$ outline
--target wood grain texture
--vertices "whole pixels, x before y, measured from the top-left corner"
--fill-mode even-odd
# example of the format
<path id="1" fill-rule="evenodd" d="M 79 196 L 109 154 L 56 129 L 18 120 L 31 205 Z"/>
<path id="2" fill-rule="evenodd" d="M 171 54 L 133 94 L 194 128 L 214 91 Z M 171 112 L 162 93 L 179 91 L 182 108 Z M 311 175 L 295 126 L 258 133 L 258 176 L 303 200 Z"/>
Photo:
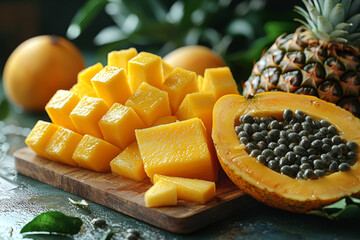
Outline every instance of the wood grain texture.
<path id="1" fill-rule="evenodd" d="M 144 200 L 145 191 L 152 185 L 148 179 L 141 182 L 137 182 L 109 173 L 98 173 L 88 170 L 69 166 L 42 158 L 38 156 L 29 148 L 23 148 L 18 150 L 14 153 L 16 170 L 20 173 L 24 175 L 69 192 L 82 198 L 92 201 L 153 225 L 175 233 L 187 233 L 192 232 L 232 214 L 237 211 L 246 209 L 256 205 L 256 201 L 246 195 L 241 191 L 225 176 L 220 174 L 219 180 L 216 185 L 217 191 L 217 196 L 205 205 L 179 200 L 177 207 L 146 208 Z"/>

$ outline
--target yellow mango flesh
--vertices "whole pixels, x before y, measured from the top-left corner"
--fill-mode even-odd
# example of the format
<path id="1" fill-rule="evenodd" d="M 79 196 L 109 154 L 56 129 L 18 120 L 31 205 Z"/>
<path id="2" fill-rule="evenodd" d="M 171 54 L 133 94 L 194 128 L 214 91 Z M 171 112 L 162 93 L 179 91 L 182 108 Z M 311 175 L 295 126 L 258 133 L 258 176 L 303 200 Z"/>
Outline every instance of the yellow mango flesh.
<path id="1" fill-rule="evenodd" d="M 117 156 L 110 162 L 110 165 L 112 173 L 122 176 L 126 178 L 131 179 L 137 181 L 141 181 L 147 177 L 146 172 L 145 174 L 143 162 L 139 151 L 137 142 L 134 142 L 127 147 Z"/>
<path id="2" fill-rule="evenodd" d="M 213 107 L 216 101 L 215 95 L 210 92 L 197 92 L 195 93 L 187 94 L 181 104 L 176 114 L 177 118 L 180 120 L 184 120 L 196 117 L 200 118 L 203 122 L 205 126 L 208 133 L 211 134 L 212 124 L 212 113 Z"/>
<path id="3" fill-rule="evenodd" d="M 91 79 L 99 72 L 103 69 L 103 65 L 99 62 L 95 64 L 91 66 L 90 66 L 83 70 L 78 74 L 78 82 L 81 83 L 86 84 L 90 86 L 92 86 Z"/>
<path id="4" fill-rule="evenodd" d="M 119 103 L 124 104 L 128 98 L 132 95 L 128 81 L 127 76 L 123 68 L 119 68 L 112 66 L 107 66 L 94 76 L 91 80 L 91 82 L 98 97 L 101 98 L 110 106 L 115 103 Z"/>
<path id="5" fill-rule="evenodd" d="M 121 151 L 121 149 L 99 138 L 94 137 L 89 135 L 84 135 L 79 143 L 76 148 L 72 157 L 74 161 L 78 163 L 79 167 L 81 167 L 98 172 L 105 172 L 110 170 L 110 164 L 111 160 L 115 158 Z"/>
<path id="6" fill-rule="evenodd" d="M 175 68 L 169 76 L 165 80 L 162 86 L 163 90 L 168 92 L 168 95 L 171 109 L 173 114 L 175 114 L 178 108 L 186 94 L 198 91 L 198 86 L 197 77 L 195 72 L 189 71 L 179 68 Z"/>
<path id="7" fill-rule="evenodd" d="M 88 97 L 84 96 L 69 115 L 78 132 L 81 134 L 88 134 L 99 138 L 103 138 L 102 134 L 98 125 L 98 123 L 103 116 L 109 109 L 109 108 L 105 101 L 99 98 Z"/>
<path id="8" fill-rule="evenodd" d="M 212 181 L 217 181 L 217 165 L 216 160 L 209 149 L 206 132 L 205 128 L 201 120 L 196 118 L 144 129 L 136 130 L 135 132 L 146 174 L 152 179 L 155 174 L 201 179 Z"/>
<path id="9" fill-rule="evenodd" d="M 95 91 L 92 86 L 91 86 L 87 84 L 78 82 L 74 85 L 73 86 L 69 91 L 70 91 L 76 94 L 80 99 L 86 96 L 91 97 L 97 97 L 97 95 Z"/>
<path id="10" fill-rule="evenodd" d="M 165 80 L 171 73 L 174 69 L 171 65 L 162 60 L 163 74 Z"/>
<path id="11" fill-rule="evenodd" d="M 47 122 L 40 120 L 35 124 L 35 125 L 30 133 L 25 140 L 25 143 L 38 155 L 42 157 L 49 158 L 50 160 L 50 156 L 47 154 L 45 150 L 49 140 L 55 132 L 57 130 L 58 126 L 52 123 Z"/>
<path id="12" fill-rule="evenodd" d="M 176 186 L 173 184 L 169 183 L 165 181 L 159 181 L 155 184 L 145 192 L 145 205 L 148 207 L 156 207 L 169 206 L 173 206 L 177 205 L 177 193 Z"/>
<path id="13" fill-rule="evenodd" d="M 216 99 L 218 99 L 222 96 L 228 94 L 239 94 L 236 83 L 229 68 L 227 67 L 222 67 L 218 68 L 210 68 L 205 70 L 203 86 L 202 87 L 202 91 L 208 91 L 213 92 L 214 96 L 215 94 Z"/>
<path id="14" fill-rule="evenodd" d="M 75 132 L 62 127 L 58 127 L 57 129 L 50 139 L 45 150 L 48 155 L 51 156 L 51 159 L 68 165 L 75 166 L 79 165 L 71 158 L 78 144 L 82 140 L 82 135 Z"/>
<path id="15" fill-rule="evenodd" d="M 125 149 L 128 145 L 136 140 L 135 133 L 135 129 L 140 129 L 145 127 L 145 125 L 134 110 L 133 108 L 119 104 L 120 103 L 115 103 L 105 115 L 101 119 L 98 123 L 100 129 L 105 140 L 121 148 L 121 149 Z"/>
<path id="16" fill-rule="evenodd" d="M 155 126 L 176 122 L 178 120 L 176 116 L 165 116 L 160 118 L 152 125 Z"/>
<path id="17" fill-rule="evenodd" d="M 171 115 L 171 111 L 168 97 L 168 93 L 157 88 L 152 86 L 145 82 L 143 82 L 132 96 L 126 101 L 125 105 L 133 108 L 148 128 L 152 125 L 155 121 L 161 117 Z"/>
<path id="18" fill-rule="evenodd" d="M 80 99 L 75 93 L 65 90 L 58 90 L 50 100 L 45 107 L 45 109 L 50 118 L 52 122 L 60 126 L 62 126 L 69 129 L 74 131 L 76 129 L 71 120 L 69 116 L 72 110 L 73 110 L 80 100 Z"/>
<path id="19" fill-rule="evenodd" d="M 178 199 L 187 200 L 187 201 L 196 202 L 202 204 L 204 204 L 214 197 L 216 196 L 216 187 L 214 182 L 196 179 L 185 178 L 177 177 L 172 177 L 161 175 L 155 174 L 153 180 L 155 185 L 159 182 L 164 181 L 175 185 L 177 190 L 177 195 Z"/>
<path id="20" fill-rule="evenodd" d="M 114 66 L 116 67 L 125 69 L 127 72 L 128 68 L 128 61 L 133 58 L 138 54 L 137 50 L 134 48 L 128 48 L 130 49 L 125 49 L 117 51 L 112 51 L 108 53 L 107 60 L 108 66 Z"/>
<path id="21" fill-rule="evenodd" d="M 145 52 L 141 52 L 135 57 L 128 61 L 128 74 L 129 82 L 131 86 L 132 92 L 135 92 L 137 88 L 141 85 L 142 82 L 146 82 L 153 86 L 160 88 L 164 80 L 162 60 L 159 56 L 149 53 Z"/>

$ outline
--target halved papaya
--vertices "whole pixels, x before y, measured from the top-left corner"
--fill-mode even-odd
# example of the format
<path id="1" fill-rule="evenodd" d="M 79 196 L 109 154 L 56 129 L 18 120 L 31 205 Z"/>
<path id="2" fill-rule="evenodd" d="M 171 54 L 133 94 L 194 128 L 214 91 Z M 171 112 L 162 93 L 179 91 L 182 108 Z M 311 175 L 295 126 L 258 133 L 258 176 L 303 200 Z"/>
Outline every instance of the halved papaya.
<path id="1" fill-rule="evenodd" d="M 248 98 L 238 95 L 226 95 L 219 99 L 214 106 L 212 136 L 220 163 L 229 177 L 239 188 L 259 201 L 270 206 L 294 212 L 300 212 L 304 213 L 314 209 L 318 209 L 343 197 L 360 194 L 360 162 L 357 156 L 354 163 L 349 171 L 332 173 L 317 179 L 303 179 L 293 178 L 273 170 L 261 163 L 254 157 L 250 156 L 244 144 L 240 142 L 234 128 L 240 122 L 239 117 L 246 114 L 250 114 L 260 117 L 277 117 L 286 109 L 295 110 L 299 109 L 314 119 L 324 119 L 336 127 L 341 138 L 360 144 L 360 120 L 347 111 L 331 103 L 323 101 L 315 97 L 278 92 L 265 92 Z"/>

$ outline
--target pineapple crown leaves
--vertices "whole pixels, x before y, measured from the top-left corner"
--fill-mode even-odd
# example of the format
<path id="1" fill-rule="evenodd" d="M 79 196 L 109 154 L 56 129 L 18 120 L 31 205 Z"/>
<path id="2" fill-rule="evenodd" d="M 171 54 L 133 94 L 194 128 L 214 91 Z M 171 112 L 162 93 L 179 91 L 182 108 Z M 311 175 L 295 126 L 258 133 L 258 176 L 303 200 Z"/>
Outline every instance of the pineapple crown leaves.
<path id="1" fill-rule="evenodd" d="M 353 43 L 360 44 L 360 0 L 303 0 L 306 10 L 298 6 L 295 6 L 295 11 L 305 18 L 305 21 L 300 19 L 294 19 L 301 23 L 312 32 L 315 38 L 328 42 L 343 43 Z"/>

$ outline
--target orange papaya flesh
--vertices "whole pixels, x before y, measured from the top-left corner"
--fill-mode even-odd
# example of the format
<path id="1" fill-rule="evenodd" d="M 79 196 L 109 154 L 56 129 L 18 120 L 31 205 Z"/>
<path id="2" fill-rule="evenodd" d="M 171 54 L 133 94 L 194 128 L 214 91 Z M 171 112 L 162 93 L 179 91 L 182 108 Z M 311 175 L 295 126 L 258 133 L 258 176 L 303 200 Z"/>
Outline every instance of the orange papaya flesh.
<path id="1" fill-rule="evenodd" d="M 282 112 L 286 109 L 295 110 L 299 109 L 314 119 L 325 119 L 337 128 L 341 137 L 347 141 L 353 141 L 360 145 L 360 120 L 347 111 L 331 103 L 319 99 L 315 97 L 278 92 L 257 93 L 251 100 L 239 95 L 227 95 L 219 99 L 214 106 L 212 136 L 220 164 L 233 182 L 241 189 L 259 201 L 271 206 L 290 211 L 304 213 L 314 209 L 318 209 L 346 196 L 356 195 L 360 194 L 360 162 L 357 158 L 355 163 L 348 172 L 336 172 L 315 180 L 296 179 L 272 170 L 247 153 L 245 145 L 240 143 L 234 129 L 235 125 L 239 123 L 239 116 L 249 114 L 254 116 L 273 117 L 280 118 Z"/>

